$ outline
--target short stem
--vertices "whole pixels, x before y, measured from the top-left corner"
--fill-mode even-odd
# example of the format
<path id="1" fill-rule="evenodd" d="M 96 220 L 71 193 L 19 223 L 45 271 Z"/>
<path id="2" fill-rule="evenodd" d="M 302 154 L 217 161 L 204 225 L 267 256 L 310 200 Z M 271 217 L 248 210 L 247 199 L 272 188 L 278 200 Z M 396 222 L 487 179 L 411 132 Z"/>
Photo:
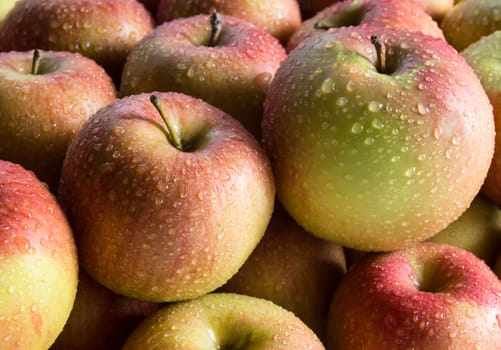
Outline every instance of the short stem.
<path id="1" fill-rule="evenodd" d="M 33 52 L 32 64 L 31 73 L 34 75 L 38 75 L 39 68 L 40 64 L 40 54 L 39 50 L 35 49 Z"/>
<path id="2" fill-rule="evenodd" d="M 371 39 L 371 43 L 375 46 L 377 58 L 377 61 L 376 68 L 378 72 L 383 73 L 386 71 L 386 51 L 385 46 L 384 46 L 376 35 L 372 35 L 370 39 Z"/>
<path id="3" fill-rule="evenodd" d="M 223 24 L 221 16 L 215 9 L 211 14 L 210 19 L 211 30 L 211 34 L 208 46 L 212 47 L 216 45 L 220 37 L 220 36 L 222 29 Z"/>
<path id="4" fill-rule="evenodd" d="M 167 136 L 169 141 L 173 146 L 179 150 L 183 151 L 183 146 L 176 128 L 173 122 L 172 118 L 168 118 L 160 98 L 156 95 L 151 95 L 150 100 L 159 113 L 167 129 Z"/>

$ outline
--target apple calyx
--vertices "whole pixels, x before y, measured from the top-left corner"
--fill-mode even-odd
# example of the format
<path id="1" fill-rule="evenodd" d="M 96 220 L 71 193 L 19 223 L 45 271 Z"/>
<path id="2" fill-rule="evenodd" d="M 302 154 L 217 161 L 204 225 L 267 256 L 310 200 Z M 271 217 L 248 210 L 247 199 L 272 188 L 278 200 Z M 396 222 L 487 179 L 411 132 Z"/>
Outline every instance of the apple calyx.
<path id="1" fill-rule="evenodd" d="M 33 52 L 33 57 L 32 61 L 31 74 L 33 75 L 37 75 L 39 74 L 40 60 L 41 59 L 39 50 L 37 49 L 36 48 Z"/>
<path id="2" fill-rule="evenodd" d="M 172 118 L 168 118 L 160 97 L 156 95 L 150 95 L 150 101 L 154 106 L 157 110 L 161 117 L 166 127 L 166 135 L 169 142 L 171 144 L 177 149 L 184 152 L 184 148 L 179 135 L 177 125 L 174 124 Z"/>
<path id="3" fill-rule="evenodd" d="M 384 46 L 376 35 L 371 35 L 370 39 L 372 44 L 375 46 L 376 52 L 377 57 L 376 68 L 379 73 L 387 73 L 386 68 L 387 70 L 386 59 L 386 49 L 385 44 Z"/>
<path id="4" fill-rule="evenodd" d="M 331 28 L 336 28 L 350 26 L 356 26 L 360 24 L 363 18 L 363 10 L 362 6 L 365 2 L 362 0 L 353 0 L 351 4 L 342 10 L 333 13 L 325 18 L 318 21 L 313 25 L 314 29 L 321 30 L 327 30 Z"/>
<path id="5" fill-rule="evenodd" d="M 222 30 L 223 24 L 223 22 L 220 14 L 215 10 L 213 10 L 210 16 L 211 33 L 208 45 L 209 47 L 213 47 L 216 46 L 220 36 Z"/>

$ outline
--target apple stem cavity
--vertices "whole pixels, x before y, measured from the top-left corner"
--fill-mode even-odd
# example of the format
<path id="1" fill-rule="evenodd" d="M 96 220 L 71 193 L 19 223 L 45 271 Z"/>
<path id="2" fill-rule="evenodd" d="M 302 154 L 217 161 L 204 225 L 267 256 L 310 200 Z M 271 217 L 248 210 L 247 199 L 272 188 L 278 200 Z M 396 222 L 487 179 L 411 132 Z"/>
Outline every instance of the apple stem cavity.
<path id="1" fill-rule="evenodd" d="M 179 136 L 177 128 L 173 123 L 172 118 L 168 118 L 165 110 L 162 103 L 161 99 L 156 95 L 151 95 L 150 98 L 151 102 L 157 110 L 161 117 L 167 129 L 167 138 L 170 143 L 176 148 L 181 151 L 183 151 L 183 145 Z"/>
<path id="2" fill-rule="evenodd" d="M 376 68 L 379 73 L 386 73 L 386 50 L 385 46 L 384 46 L 376 35 L 371 35 L 370 39 L 372 44 L 375 46 L 377 58 Z"/>
<path id="3" fill-rule="evenodd" d="M 212 47 L 216 46 L 217 43 L 220 37 L 221 31 L 222 31 L 223 23 L 221 16 L 216 10 L 213 10 L 210 17 L 211 33 L 208 46 Z"/>
<path id="4" fill-rule="evenodd" d="M 36 48 L 33 52 L 33 57 L 32 62 L 31 73 L 34 75 L 38 75 L 39 72 L 40 60 L 41 59 L 39 50 L 37 49 Z"/>

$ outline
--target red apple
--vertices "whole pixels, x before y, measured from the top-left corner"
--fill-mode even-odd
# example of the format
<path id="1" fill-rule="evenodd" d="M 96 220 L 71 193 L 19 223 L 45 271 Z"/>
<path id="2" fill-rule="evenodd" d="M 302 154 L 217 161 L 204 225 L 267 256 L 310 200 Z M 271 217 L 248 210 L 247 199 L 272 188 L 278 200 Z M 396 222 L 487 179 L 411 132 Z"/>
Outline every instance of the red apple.
<path id="1" fill-rule="evenodd" d="M 344 349 L 501 349 L 501 282 L 484 262 L 471 253 L 456 247 L 443 244 L 429 243 L 421 243 L 414 246 L 392 252 L 368 254 L 352 266 L 334 293 L 329 313 L 328 346 L 329 350 Z"/>
<path id="2" fill-rule="evenodd" d="M 404 29 L 421 32 L 439 38 L 444 38 L 443 34 L 437 23 L 420 7 L 412 0 L 345 0 L 336 3 L 319 12 L 313 17 L 303 22 L 299 28 L 291 37 L 287 45 L 287 51 L 291 51 L 301 42 L 317 33 L 342 27 L 353 26 L 374 26 L 388 28 Z"/>
<path id="3" fill-rule="evenodd" d="M 192 1 L 178 0 L 160 0 L 157 13 L 157 22 L 161 23 L 181 17 L 187 17 L 202 14 L 208 14 L 212 11 L 215 10 L 225 15 L 233 16 L 255 24 L 263 28 L 276 38 L 283 44 L 287 43 L 288 39 L 301 23 L 301 15 L 299 6 L 296 0 L 276 0 L 272 1 L 264 0 L 196 0 Z"/>
<path id="4" fill-rule="evenodd" d="M 453 8 L 455 0 L 412 0 L 420 6 L 429 14 L 439 23 L 440 23 L 446 14 Z"/>
<path id="5" fill-rule="evenodd" d="M 340 0 L 298 0 L 303 20 L 309 19 L 315 15 L 320 11 L 336 2 L 342 1 Z"/>
<path id="6" fill-rule="evenodd" d="M 77 53 L 46 51 L 13 52 L 0 52 L 0 140 L 0 158 L 21 164 L 26 168 L 34 171 L 41 180 L 47 183 L 53 192 L 57 192 L 61 168 L 67 147 L 76 133 L 87 119 L 99 109 L 112 101 L 116 98 L 115 88 L 110 78 L 101 67 L 92 60 Z"/>
<path id="7" fill-rule="evenodd" d="M 192 298 L 210 292 L 225 283 L 243 264 L 264 234 L 273 210 L 275 191 L 273 175 L 267 156 L 258 141 L 229 115 L 199 99 L 177 93 L 156 93 L 135 95 L 115 101 L 97 112 L 77 135 L 69 147 L 63 166 L 59 198 L 73 225 L 79 249 L 81 265 L 97 281 L 119 294 L 148 301 L 165 302 Z"/>
<path id="8" fill-rule="evenodd" d="M 154 91 L 175 91 L 198 97 L 223 110 L 238 120 L 259 139 L 263 109 L 262 105 L 269 85 L 277 68 L 286 56 L 285 50 L 276 39 L 262 29 L 238 18 L 224 16 L 212 15 L 202 15 L 174 20 L 157 27 L 138 44 L 130 53 L 124 68 L 120 90 L 121 96 Z"/>
<path id="9" fill-rule="evenodd" d="M 38 180 L 34 174 L 17 164 L 0 160 L 0 336 L 2 349 L 18 349 L 45 350 L 49 348 L 63 328 L 73 306 L 77 287 L 78 275 L 77 253 L 71 229 L 56 200 L 43 183 Z"/>

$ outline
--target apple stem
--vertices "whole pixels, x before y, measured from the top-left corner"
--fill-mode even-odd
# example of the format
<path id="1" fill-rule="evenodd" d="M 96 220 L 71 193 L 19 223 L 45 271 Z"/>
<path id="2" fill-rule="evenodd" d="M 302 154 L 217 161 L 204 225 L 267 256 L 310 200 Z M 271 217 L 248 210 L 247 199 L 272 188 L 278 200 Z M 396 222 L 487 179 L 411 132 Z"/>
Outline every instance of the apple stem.
<path id="1" fill-rule="evenodd" d="M 386 71 L 386 51 L 385 46 L 384 46 L 376 35 L 372 35 L 370 38 L 371 42 L 375 47 L 377 56 L 377 61 L 376 68 L 378 72 L 383 73 Z"/>
<path id="2" fill-rule="evenodd" d="M 223 24 L 221 16 L 216 10 L 213 10 L 210 16 L 211 34 L 208 46 L 212 47 L 216 45 L 221 33 Z"/>
<path id="3" fill-rule="evenodd" d="M 151 95 L 150 100 L 151 102 L 157 110 L 161 117 L 167 129 L 167 136 L 168 140 L 173 146 L 179 150 L 183 151 L 183 146 L 179 136 L 178 129 L 176 125 L 171 122 L 173 122 L 172 118 L 167 118 L 167 114 L 164 108 L 161 100 L 158 95 Z"/>
<path id="4" fill-rule="evenodd" d="M 38 75 L 39 68 L 40 64 L 40 53 L 38 49 L 35 49 L 33 52 L 33 57 L 32 62 L 31 73 L 34 75 Z"/>

